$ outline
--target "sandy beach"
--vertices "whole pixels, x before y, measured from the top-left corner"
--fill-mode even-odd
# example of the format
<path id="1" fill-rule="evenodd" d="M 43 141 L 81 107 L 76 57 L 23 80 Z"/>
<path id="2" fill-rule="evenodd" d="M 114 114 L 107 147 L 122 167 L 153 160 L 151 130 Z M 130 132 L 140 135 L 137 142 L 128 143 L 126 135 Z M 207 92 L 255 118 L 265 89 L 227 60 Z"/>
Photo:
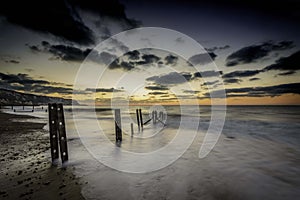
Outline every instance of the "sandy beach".
<path id="1" fill-rule="evenodd" d="M 0 112 L 0 168 L 0 198 L 3 199 L 83 199 L 81 192 L 81 184 L 86 184 L 79 181 L 72 173 L 72 168 L 63 168 L 60 166 L 52 166 L 49 150 L 49 133 L 43 129 L 44 123 L 27 122 L 34 117 L 29 116 L 8 114 Z"/>

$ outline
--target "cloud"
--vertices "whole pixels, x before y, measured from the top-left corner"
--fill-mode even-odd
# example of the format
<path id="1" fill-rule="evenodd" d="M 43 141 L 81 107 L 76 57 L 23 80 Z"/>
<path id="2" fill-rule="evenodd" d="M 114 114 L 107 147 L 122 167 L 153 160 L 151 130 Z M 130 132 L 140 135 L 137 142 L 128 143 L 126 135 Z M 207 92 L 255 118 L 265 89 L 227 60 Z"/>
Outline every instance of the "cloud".
<path id="1" fill-rule="evenodd" d="M 151 54 L 144 54 L 142 57 L 143 61 L 144 59 L 145 64 L 149 64 L 158 62 L 160 59 L 158 56 Z"/>
<path id="2" fill-rule="evenodd" d="M 239 83 L 243 81 L 241 79 L 233 78 L 228 78 L 230 79 L 225 79 L 222 81 L 226 84 Z"/>
<path id="3" fill-rule="evenodd" d="M 215 80 L 217 81 L 207 81 L 202 84 L 202 86 L 206 85 L 207 86 L 215 85 L 215 84 L 219 83 L 219 80 Z"/>
<path id="4" fill-rule="evenodd" d="M 130 51 L 123 55 L 128 57 L 128 59 L 133 60 L 139 60 L 140 56 L 139 58 L 140 54 L 140 52 L 136 50 L 132 51 Z"/>
<path id="5" fill-rule="evenodd" d="M 138 27 L 141 23 L 141 22 L 134 19 L 131 19 L 126 16 L 125 10 L 125 6 L 121 4 L 118 0 L 104 0 L 100 1 L 88 0 L 69 0 L 69 1 L 73 7 L 78 7 L 82 10 L 86 11 L 95 15 L 99 17 L 99 19 L 108 18 L 112 19 L 119 22 L 124 28 L 124 30 Z"/>
<path id="6" fill-rule="evenodd" d="M 183 93 L 190 94 L 195 94 L 201 92 L 197 90 L 183 90 Z"/>
<path id="7" fill-rule="evenodd" d="M 169 88 L 165 86 L 161 85 L 152 85 L 150 86 L 146 86 L 145 89 L 150 90 L 159 90 L 164 91 L 165 90 L 169 90 Z"/>
<path id="8" fill-rule="evenodd" d="M 58 85 L 57 83 L 53 83 L 45 80 L 38 79 L 34 79 L 27 74 L 20 74 L 22 73 L 16 74 L 8 74 L 0 73 L 0 82 L 5 88 L 6 89 L 16 90 L 34 93 L 49 94 L 57 93 L 64 94 L 70 94 L 74 93 L 72 87 L 56 86 L 52 86 L 54 85 Z M 61 83 L 60 83 L 60 85 L 66 85 Z"/>
<path id="9" fill-rule="evenodd" d="M 43 51 L 46 52 L 51 53 L 54 57 L 54 58 L 66 61 L 70 61 L 79 62 L 83 61 L 86 57 L 92 50 L 87 48 L 88 49 L 82 50 L 82 49 L 71 46 L 61 45 L 52 45 L 45 41 L 43 41 L 42 44 L 43 48 L 44 47 Z"/>
<path id="10" fill-rule="evenodd" d="M 66 40 L 81 45 L 94 45 L 95 39 L 93 31 L 83 22 L 81 14 L 92 14 L 98 17 L 98 21 L 106 18 L 111 18 L 124 29 L 134 28 L 138 25 L 138 21 L 127 18 L 125 11 L 125 7 L 116 0 L 93 1 L 91 0 L 70 0 L 66 1 L 52 0 L 46 0 L 42 2 L 38 2 L 34 0 L 23 1 L 11 0 L 0 6 L 0 15 L 4 16 L 7 21 L 13 24 L 44 34 L 50 34 L 64 41 Z"/>
<path id="11" fill-rule="evenodd" d="M 41 50 L 37 45 L 33 45 L 25 44 L 27 47 L 28 45 L 28 47 L 33 53 L 42 52 L 42 48 Z"/>
<path id="12" fill-rule="evenodd" d="M 124 54 L 124 57 L 128 57 L 126 58 L 130 61 L 124 60 L 124 58 L 119 58 L 114 61 L 114 63 L 113 61 L 109 67 L 109 69 L 121 69 L 125 71 L 129 71 L 141 65 L 145 65 L 157 63 L 161 62 L 161 58 L 153 54 L 142 54 L 144 55 L 140 56 L 141 53 L 136 50 L 129 52 Z"/>
<path id="13" fill-rule="evenodd" d="M 12 0 L 0 6 L 0 15 L 5 16 L 6 20 L 9 22 L 37 32 L 47 34 L 49 33 L 61 39 L 70 41 L 75 43 L 87 45 L 93 44 L 93 39 L 94 39 L 92 31 L 86 26 L 83 23 L 80 19 L 76 20 L 71 13 L 66 4 L 65 1 L 55 1 L 57 2 L 49 1 L 37 2 L 33 0 L 25 1 L 18 1 Z"/>
<path id="14" fill-rule="evenodd" d="M 165 95 L 169 93 L 165 92 L 160 92 L 154 91 L 156 92 L 149 92 L 148 95 Z"/>
<path id="15" fill-rule="evenodd" d="M 274 64 L 268 66 L 263 69 L 264 71 L 275 70 L 280 70 L 293 71 L 300 70 L 300 51 L 298 51 L 287 57 L 283 57 L 276 60 Z"/>
<path id="16" fill-rule="evenodd" d="M 225 74 L 221 77 L 226 78 L 244 77 L 250 77 L 258 74 L 263 71 L 261 70 L 248 70 L 244 71 L 236 71 Z"/>
<path id="17" fill-rule="evenodd" d="M 272 97 L 279 96 L 285 94 L 300 94 L 300 83 L 290 83 L 286 84 L 283 84 L 271 86 L 261 87 L 254 87 L 236 88 L 226 89 L 226 96 L 229 97 L 264 97 L 268 96 Z M 223 92 L 220 90 L 216 90 L 211 92 L 215 94 L 216 95 Z M 210 93 L 206 93 L 205 96 L 209 98 Z"/>
<path id="18" fill-rule="evenodd" d="M 281 73 L 277 74 L 280 76 L 286 76 L 291 75 L 297 73 L 294 71 L 290 71 Z"/>
<path id="19" fill-rule="evenodd" d="M 119 92 L 123 92 L 124 90 L 117 89 L 113 88 L 86 88 L 85 91 L 94 92 L 101 92 L 108 93 Z"/>
<path id="20" fill-rule="evenodd" d="M 249 81 L 253 81 L 260 80 L 260 78 L 253 77 L 255 78 L 250 78 Z"/>
<path id="21" fill-rule="evenodd" d="M 193 79 L 198 78 L 214 77 L 216 77 L 222 75 L 223 73 L 222 71 L 218 71 L 208 70 L 210 71 L 196 72 L 194 73 L 193 78 Z"/>
<path id="22" fill-rule="evenodd" d="M 5 61 L 6 63 L 19 64 L 20 62 L 21 61 L 14 60 L 7 60 Z"/>
<path id="23" fill-rule="evenodd" d="M 211 52 L 207 53 L 199 54 L 193 56 L 188 59 L 188 62 L 193 64 L 194 65 L 198 65 L 198 64 L 202 65 L 210 63 L 210 62 L 214 61 L 217 56 L 215 53 Z"/>
<path id="24" fill-rule="evenodd" d="M 119 59 L 114 60 L 111 64 L 110 64 L 108 68 L 112 70 L 115 69 L 121 69 L 125 71 L 129 71 L 133 69 L 134 68 L 135 68 L 133 63 L 132 62 L 128 62 L 122 61 L 120 63 Z"/>
<path id="25" fill-rule="evenodd" d="M 170 55 L 166 56 L 164 60 L 166 61 L 166 65 L 176 65 L 177 61 L 178 61 L 178 57 L 173 55 Z"/>
<path id="26" fill-rule="evenodd" d="M 184 83 L 191 80 L 192 76 L 192 74 L 183 72 L 180 73 L 176 72 L 170 72 L 172 73 L 165 74 L 158 76 L 153 76 L 146 79 L 146 81 L 150 81 L 155 83 L 156 84 L 168 85 L 172 85 Z"/>
<path id="27" fill-rule="evenodd" d="M 230 46 L 228 45 L 224 45 L 226 46 L 217 46 L 208 48 L 204 48 L 207 50 L 205 51 L 212 52 L 219 50 L 224 50 L 230 48 Z"/>
<path id="28" fill-rule="evenodd" d="M 20 57 L 9 55 L 0 55 L 0 60 L 6 63 L 17 64 L 18 64 L 20 63 L 19 59 L 20 61 Z"/>
<path id="29" fill-rule="evenodd" d="M 267 56 L 273 51 L 281 51 L 293 48 L 295 44 L 291 41 L 283 41 L 276 43 L 272 42 L 274 41 L 270 41 L 261 44 L 248 46 L 241 49 L 233 53 L 227 57 L 226 62 L 226 66 L 231 67 L 231 66 L 235 66 L 239 64 L 243 64 L 252 63 L 257 61 Z"/>
<path id="30" fill-rule="evenodd" d="M 24 74 L 20 73 L 15 75 L 16 74 L 8 74 L 0 73 L 0 80 L 3 84 L 8 83 L 16 83 L 24 85 L 27 84 L 47 84 L 51 83 L 49 81 L 41 80 L 36 80 L 31 78 L 28 74 Z"/>

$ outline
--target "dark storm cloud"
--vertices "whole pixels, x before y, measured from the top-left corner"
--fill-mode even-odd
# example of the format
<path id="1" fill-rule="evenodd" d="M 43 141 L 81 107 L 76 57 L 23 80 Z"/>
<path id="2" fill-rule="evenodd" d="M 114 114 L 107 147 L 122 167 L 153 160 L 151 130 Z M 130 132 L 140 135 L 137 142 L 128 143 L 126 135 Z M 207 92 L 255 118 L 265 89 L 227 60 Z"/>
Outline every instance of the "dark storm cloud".
<path id="1" fill-rule="evenodd" d="M 42 33 L 48 34 L 49 33 L 60 38 L 80 44 L 84 44 L 86 45 L 93 44 L 93 33 L 88 27 L 83 24 L 81 20 L 76 20 L 71 14 L 65 2 L 65 1 L 54 0 L 48 1 L 36 1 L 32 0 L 26 1 L 20 1 L 12 0 L 2 4 L 0 8 L 0 14 L 4 16 L 8 22 L 21 26 L 28 29 Z"/>
<path id="2" fill-rule="evenodd" d="M 129 19 L 126 15 L 125 10 L 125 6 L 121 4 L 118 0 L 103 0 L 99 1 L 89 0 L 70 0 L 67 2 L 70 2 L 71 6 L 75 7 L 79 7 L 81 9 L 89 12 L 100 17 L 100 18 L 107 17 L 118 21 L 128 28 L 127 29 L 138 27 L 138 26 L 142 23 L 134 19 Z"/>
<path id="3" fill-rule="evenodd" d="M 42 41 L 41 46 L 42 47 L 34 46 L 35 52 L 40 52 L 49 53 L 54 56 L 52 58 L 61 60 L 66 61 L 77 62 L 81 62 L 88 57 L 87 61 L 91 61 L 96 63 L 99 64 L 103 64 L 107 65 L 112 63 L 117 57 L 113 54 L 104 51 L 100 53 L 98 51 L 87 48 L 85 49 L 78 48 L 73 46 L 63 45 L 53 45 L 46 41 Z M 33 46 L 27 45 L 31 50 Z M 112 64 L 113 68 L 118 68 Z"/>
<path id="4" fill-rule="evenodd" d="M 91 49 L 87 49 L 83 50 L 82 49 L 71 46 L 61 45 L 50 45 L 48 42 L 44 41 L 43 40 L 42 44 L 44 48 L 44 51 L 47 52 L 51 53 L 54 57 L 55 58 L 60 59 L 66 61 L 70 61 L 79 62 L 83 61 L 86 57 L 91 51 Z"/>
<path id="5" fill-rule="evenodd" d="M 239 83 L 243 81 L 240 79 L 234 78 L 228 78 L 230 79 L 225 79 L 222 81 L 226 84 L 228 84 Z"/>
<path id="6" fill-rule="evenodd" d="M 157 76 L 153 76 L 146 79 L 146 81 L 150 81 L 155 83 L 157 84 L 168 85 L 172 85 L 184 83 L 191 80 L 192 76 L 192 74 L 183 72 L 180 73 L 176 72 L 172 72 L 170 73 Z"/>
<path id="7" fill-rule="evenodd" d="M 287 57 L 283 57 L 276 60 L 274 64 L 271 65 L 266 67 L 263 69 L 264 71 L 275 70 L 293 71 L 300 70 L 300 51 L 298 51 Z"/>
<path id="8" fill-rule="evenodd" d="M 201 65 L 207 64 L 214 61 L 217 56 L 215 53 L 211 52 L 207 53 L 199 54 L 193 56 L 188 59 L 188 62 L 192 63 L 194 65 L 202 64 Z"/>
<path id="9" fill-rule="evenodd" d="M 170 55 L 166 56 L 164 60 L 166 61 L 166 65 L 175 65 L 177 63 L 178 59 L 178 57 L 173 55 Z"/>
<path id="10" fill-rule="evenodd" d="M 27 74 L 20 74 L 22 73 L 16 74 L 8 74 L 0 73 L 0 81 L 1 85 L 4 85 L 6 89 L 17 90 L 19 90 L 27 92 L 31 92 L 47 94 L 57 93 L 64 94 L 70 94 L 74 91 L 71 87 L 53 86 L 54 85 L 58 85 L 57 83 L 53 83 L 45 80 L 38 79 L 34 79 Z M 65 84 L 61 84 L 59 85 L 63 85 Z"/>
<path id="11" fill-rule="evenodd" d="M 287 83 L 289 84 L 284 84 L 271 86 L 261 87 L 252 87 L 238 88 L 234 88 L 226 89 L 226 96 L 229 97 L 271 97 L 280 96 L 284 94 L 300 94 L 300 83 Z M 214 95 L 223 94 L 223 90 L 217 90 L 210 92 Z M 210 97 L 210 93 L 207 93 L 203 95 L 206 97 Z"/>
<path id="12" fill-rule="evenodd" d="M 261 70 L 248 70 L 244 71 L 236 71 L 225 74 L 221 77 L 226 78 L 244 77 L 250 77 L 258 74 L 263 71 Z"/>
<path id="13" fill-rule="evenodd" d="M 252 63 L 257 61 L 267 56 L 273 51 L 280 51 L 290 49 L 294 47 L 294 45 L 292 41 L 283 41 L 276 43 L 272 42 L 274 41 L 270 41 L 261 44 L 248 46 L 241 49 L 233 53 L 227 57 L 226 62 L 226 66 L 231 67 L 231 66 L 235 66 L 239 64 L 243 64 Z"/>
<path id="14" fill-rule="evenodd" d="M 203 78 L 212 77 L 216 77 L 222 75 L 223 73 L 222 71 L 218 71 L 208 70 L 210 71 L 196 72 L 193 74 L 193 79 L 198 78 Z"/>
<path id="15" fill-rule="evenodd" d="M 85 91 L 92 92 L 101 92 L 108 93 L 119 92 L 123 92 L 124 90 L 117 89 L 113 88 L 86 88 Z"/>
<path id="16" fill-rule="evenodd" d="M 106 17 L 111 18 L 118 22 L 123 26 L 126 25 L 126 29 L 138 26 L 137 25 L 137 21 L 128 19 L 126 15 L 124 6 L 115 0 L 94 1 L 90 0 L 70 0 L 66 1 L 56 0 L 36 1 L 34 0 L 22 1 L 11 0 L 1 4 L 0 11 L 0 15 L 4 16 L 7 21 L 11 23 L 40 33 L 49 34 L 49 33 L 63 40 L 71 41 L 71 42 L 82 45 L 89 45 L 94 44 L 94 35 L 92 30 L 83 23 L 80 14 L 79 9 L 88 13 L 92 13 L 100 17 Z"/>
<path id="17" fill-rule="evenodd" d="M 163 90 L 168 90 L 170 89 L 165 86 L 161 85 L 152 85 L 150 86 L 146 86 L 145 89 L 150 90 L 160 90 L 165 91 Z"/>

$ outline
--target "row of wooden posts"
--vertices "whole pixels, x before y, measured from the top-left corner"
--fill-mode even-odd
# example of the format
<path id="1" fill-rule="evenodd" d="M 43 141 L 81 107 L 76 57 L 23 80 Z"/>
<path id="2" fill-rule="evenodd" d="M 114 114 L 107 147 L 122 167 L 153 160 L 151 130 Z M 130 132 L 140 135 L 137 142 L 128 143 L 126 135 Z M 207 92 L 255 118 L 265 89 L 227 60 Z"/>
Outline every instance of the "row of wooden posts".
<path id="1" fill-rule="evenodd" d="M 62 163 L 68 161 L 68 154 L 67 141 L 64 115 L 63 104 L 59 103 L 58 104 L 54 103 L 48 103 L 49 117 L 49 126 L 50 138 L 51 156 L 53 164 L 59 157 L 59 151 Z M 161 110 L 157 116 L 157 111 L 152 111 L 152 117 L 144 123 L 143 120 L 142 109 L 136 109 L 136 115 L 137 119 L 138 131 L 143 131 L 145 125 L 152 120 L 154 124 L 159 122 L 165 125 L 163 121 L 165 120 L 166 116 Z M 116 142 L 122 142 L 122 133 L 121 114 L 120 109 L 114 109 L 115 119 L 115 128 Z M 131 134 L 134 135 L 133 123 L 131 123 Z"/>
<path id="2" fill-rule="evenodd" d="M 13 107 L 15 107 L 19 105 L 11 105 L 10 106 L 12 111 L 13 109 L 13 112 L 34 112 L 36 106 L 40 106 L 38 105 L 20 105 L 19 106 L 23 106 L 22 107 L 21 111 L 20 109 L 18 110 Z M 32 107 L 32 109 L 30 110 L 26 109 L 25 111 L 25 107 Z M 44 108 L 42 105 L 41 109 L 44 110 Z M 0 109 L 1 109 L 3 105 L 0 105 Z M 47 109 L 45 109 L 45 112 L 47 112 Z M 7 107 L 7 106 L 8 105 L 4 106 Z"/>
<path id="3" fill-rule="evenodd" d="M 151 118 L 144 123 L 143 120 L 142 109 L 136 109 L 136 116 L 138 128 L 138 132 L 143 131 L 145 125 L 147 124 L 152 120 L 155 125 L 158 122 L 162 123 L 164 125 L 166 124 L 163 122 L 166 118 L 166 114 L 161 111 L 160 111 L 158 116 L 157 117 L 157 112 L 156 110 L 152 111 L 152 118 Z M 115 128 L 116 142 L 122 141 L 122 133 L 121 116 L 120 109 L 115 109 Z M 134 133 L 134 130 L 133 123 L 131 123 L 131 135 L 135 134 Z"/>

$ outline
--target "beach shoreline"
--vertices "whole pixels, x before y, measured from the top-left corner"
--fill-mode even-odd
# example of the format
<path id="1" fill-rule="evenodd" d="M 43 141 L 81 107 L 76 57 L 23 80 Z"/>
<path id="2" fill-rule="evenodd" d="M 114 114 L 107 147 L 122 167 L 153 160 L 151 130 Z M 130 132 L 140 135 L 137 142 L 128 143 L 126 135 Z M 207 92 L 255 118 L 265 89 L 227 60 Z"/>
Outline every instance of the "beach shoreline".
<path id="1" fill-rule="evenodd" d="M 52 165 L 49 149 L 50 148 L 48 132 L 43 129 L 46 123 L 31 122 L 35 118 L 31 116 L 4 113 L 0 111 L 0 167 L 0 198 L 3 199 L 84 199 L 81 193 L 81 182 L 73 173 L 73 169 L 70 167 L 63 168 L 60 164 L 56 166 Z"/>

